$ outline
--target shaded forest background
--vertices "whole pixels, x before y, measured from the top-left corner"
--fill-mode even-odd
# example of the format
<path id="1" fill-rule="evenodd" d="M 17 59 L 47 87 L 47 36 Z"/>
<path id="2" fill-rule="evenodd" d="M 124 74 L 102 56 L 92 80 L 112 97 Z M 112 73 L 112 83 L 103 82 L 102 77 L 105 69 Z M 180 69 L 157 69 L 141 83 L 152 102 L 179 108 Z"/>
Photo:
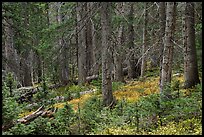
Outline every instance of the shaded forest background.
<path id="1" fill-rule="evenodd" d="M 5 112 L 3 118 L 3 127 L 14 125 L 12 119 L 19 119 L 17 112 L 21 113 L 24 112 L 23 108 L 30 103 L 41 102 L 35 108 L 40 108 L 32 116 L 37 118 L 37 113 L 47 105 L 56 103 L 58 101 L 50 103 L 42 100 L 48 100 L 53 97 L 65 95 L 68 101 L 81 97 L 84 91 L 90 92 L 94 91 L 91 86 L 95 86 L 100 96 L 103 107 L 107 107 L 113 109 L 120 106 L 120 102 L 115 92 L 118 85 L 123 86 L 126 84 L 130 86 L 135 86 L 136 81 L 145 82 L 150 82 L 149 77 L 155 78 L 157 76 L 156 83 L 158 95 L 154 96 L 155 100 L 160 103 L 174 99 L 174 95 L 173 91 L 180 89 L 187 91 L 192 88 L 196 88 L 195 91 L 202 91 L 201 83 L 202 81 L 202 2 L 45 2 L 2 2 L 2 63 L 3 109 Z M 88 131 L 83 133 L 90 133 L 88 118 L 92 116 L 84 118 L 83 122 L 86 123 L 82 129 Z M 61 129 L 70 129 L 66 132 L 62 131 L 56 134 L 71 134 L 71 130 L 70 125 L 64 124 Z M 56 117 L 61 115 L 61 121 L 69 113 L 71 118 L 74 113 L 61 111 Z M 175 81 L 173 77 L 179 77 L 183 77 L 182 81 Z M 67 123 L 83 119 L 76 119 L 68 120 L 64 119 Z M 15 105 L 23 110 L 13 111 Z M 200 117 L 200 112 L 192 115 Z M 139 116 L 136 116 L 136 122 L 144 120 L 139 120 Z M 81 129 L 76 133 L 72 131 L 76 134 L 82 134 Z M 139 124 L 134 125 L 139 131 Z M 96 105 L 99 97 L 95 97 Z M 180 114 L 175 121 L 177 121 L 181 116 Z M 160 112 L 156 113 L 161 118 Z M 101 106 L 99 110 L 104 110 Z M 200 100 L 199 96 L 195 96 L 199 98 L 198 105 Z M 150 89 L 154 87 L 147 87 Z"/>

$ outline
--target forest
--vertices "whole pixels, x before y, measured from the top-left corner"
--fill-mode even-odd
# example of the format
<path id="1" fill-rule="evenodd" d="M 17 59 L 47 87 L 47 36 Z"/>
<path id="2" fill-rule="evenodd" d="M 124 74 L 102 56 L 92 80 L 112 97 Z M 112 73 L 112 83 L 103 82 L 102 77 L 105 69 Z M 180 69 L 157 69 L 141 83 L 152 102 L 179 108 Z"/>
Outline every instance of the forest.
<path id="1" fill-rule="evenodd" d="M 2 2 L 2 135 L 202 135 L 202 2 Z"/>

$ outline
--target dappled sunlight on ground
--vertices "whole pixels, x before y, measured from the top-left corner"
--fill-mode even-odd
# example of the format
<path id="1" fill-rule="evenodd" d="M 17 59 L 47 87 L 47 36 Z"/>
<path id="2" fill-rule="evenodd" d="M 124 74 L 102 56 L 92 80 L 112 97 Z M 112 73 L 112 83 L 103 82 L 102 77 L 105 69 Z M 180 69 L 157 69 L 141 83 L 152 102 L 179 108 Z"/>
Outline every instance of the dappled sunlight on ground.
<path id="1" fill-rule="evenodd" d="M 155 93 L 159 93 L 159 76 L 155 77 L 149 77 L 146 79 L 142 81 L 131 81 L 126 85 L 122 87 L 118 90 L 114 91 L 113 94 L 117 100 L 121 100 L 124 99 L 128 102 L 134 102 L 138 101 L 140 97 Z M 76 112 L 79 104 L 79 107 L 83 107 L 84 102 L 93 95 L 92 93 L 88 93 L 86 94 L 80 96 L 82 97 L 74 99 L 73 99 L 70 101 L 67 102 L 72 105 L 73 105 L 73 108 Z M 173 76 L 173 79 L 179 80 L 181 84 L 182 82 L 183 84 L 184 79 L 183 75 L 179 75 L 177 76 Z M 66 102 L 61 102 L 63 103 L 55 103 L 53 106 L 53 107 L 58 108 L 62 108 L 65 106 Z M 23 113 L 18 116 L 22 117 L 32 113 L 34 111 L 28 112 L 27 111 Z M 189 94 L 190 90 L 191 89 L 180 89 L 180 91 L 185 93 L 188 94 Z"/>
<path id="2" fill-rule="evenodd" d="M 87 93 L 89 94 L 82 95 L 80 98 L 71 100 L 71 101 L 68 102 L 73 105 L 73 109 L 76 111 L 78 108 L 78 104 L 79 102 L 79 107 L 81 107 L 87 99 L 91 97 L 92 95 L 91 94 L 93 93 Z"/>
<path id="3" fill-rule="evenodd" d="M 126 85 L 121 88 L 121 90 L 118 90 L 113 93 L 116 98 L 116 99 L 120 100 L 124 98 L 129 102 L 134 102 L 138 100 L 140 96 L 143 96 L 148 95 L 154 93 L 159 93 L 159 84 L 158 86 L 159 81 L 159 77 L 153 77 L 155 78 L 148 79 L 145 81 L 133 81 Z"/>
<path id="4" fill-rule="evenodd" d="M 91 93 L 87 93 L 89 94 L 82 95 L 80 98 L 74 99 L 73 99 L 70 101 L 68 101 L 69 104 L 73 105 L 73 109 L 76 111 L 78 107 L 78 102 L 80 107 L 82 105 L 83 105 L 84 102 L 90 97 L 91 97 Z M 62 102 L 64 103 L 57 103 L 53 105 L 54 107 L 59 108 L 63 108 L 66 103 L 66 102 Z"/>

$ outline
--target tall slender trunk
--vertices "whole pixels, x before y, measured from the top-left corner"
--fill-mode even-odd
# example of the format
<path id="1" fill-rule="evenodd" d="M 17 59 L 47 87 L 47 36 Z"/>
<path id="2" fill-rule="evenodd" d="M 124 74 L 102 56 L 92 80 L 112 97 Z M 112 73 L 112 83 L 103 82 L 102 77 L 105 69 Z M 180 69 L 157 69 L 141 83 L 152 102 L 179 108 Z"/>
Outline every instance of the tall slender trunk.
<path id="1" fill-rule="evenodd" d="M 160 84 L 161 82 L 162 66 L 163 58 L 164 43 L 165 29 L 166 11 L 165 13 L 166 7 L 166 6 L 165 2 L 159 2 L 159 16 L 160 20 L 159 25 L 160 23 L 159 37 L 160 53 L 159 57 L 160 63 Z"/>
<path id="2" fill-rule="evenodd" d="M 131 78 L 135 78 L 136 77 L 135 66 L 134 53 L 133 48 L 134 50 L 134 29 L 133 22 L 134 14 L 134 10 L 133 6 L 134 4 L 132 1 L 129 6 L 130 6 L 129 15 L 128 14 L 129 18 L 128 33 L 129 31 L 128 38 L 128 45 L 130 52 L 129 50 L 128 57 L 129 57 L 128 62 L 128 76 L 131 80 Z"/>
<path id="3" fill-rule="evenodd" d="M 121 23 L 118 28 L 118 34 L 117 39 L 118 37 L 117 43 L 115 47 L 114 58 L 114 66 L 115 64 L 114 70 L 115 68 L 114 73 L 114 80 L 117 81 L 123 82 L 124 81 L 123 72 L 122 59 L 123 55 L 123 51 L 121 50 L 123 45 L 124 45 L 124 25 Z M 122 16 L 119 14 L 124 14 L 124 4 L 126 3 L 121 2 L 123 3 L 117 3 L 117 10 L 116 12 L 117 16 Z M 119 10 L 122 13 L 118 13 Z"/>
<path id="4" fill-rule="evenodd" d="M 28 49 L 26 49 L 22 56 L 23 58 L 22 63 L 23 67 L 22 65 L 23 69 L 22 67 L 23 71 L 23 86 L 31 86 L 32 84 L 31 68 L 30 64 L 31 60 L 29 60 L 29 55 L 31 51 Z M 23 29 L 29 29 L 29 18 L 28 9 L 29 11 L 28 6 L 30 5 L 26 2 L 23 2 L 22 5 L 23 8 L 24 6 L 25 10 L 23 12 L 24 17 L 25 17 L 24 23 L 24 27 L 26 27 Z M 23 43 L 25 47 L 30 45 L 30 43 Z"/>
<path id="5" fill-rule="evenodd" d="M 60 66 L 59 73 L 61 83 L 64 85 L 68 84 L 69 78 L 69 73 L 68 60 L 67 56 L 68 52 L 68 41 L 67 43 L 63 37 L 63 33 L 58 40 L 58 46 L 61 50 L 60 49 L 60 54 L 58 62 Z M 61 10 L 62 3 L 61 2 L 57 2 L 56 5 L 57 9 L 56 7 L 57 12 L 56 17 L 58 25 L 59 23 L 60 25 L 63 21 Z"/>
<path id="6" fill-rule="evenodd" d="M 78 2 L 77 5 L 77 17 L 78 27 L 78 31 L 81 31 L 78 34 L 78 82 L 79 84 L 83 84 L 85 83 L 87 71 L 86 66 L 86 41 L 85 37 L 86 39 L 86 34 L 85 27 L 83 27 L 84 23 L 86 22 L 84 18 L 84 14 L 85 10 L 84 11 L 85 6 L 85 2 Z"/>
<path id="7" fill-rule="evenodd" d="M 86 52 L 87 50 L 86 55 L 86 61 L 87 75 L 91 76 L 92 74 L 93 76 L 93 68 L 94 58 L 93 43 L 92 29 L 93 29 L 90 15 L 92 14 L 91 10 L 93 9 L 90 9 L 94 7 L 92 7 L 92 3 L 87 3 L 86 6 L 86 12 L 88 12 L 88 15 L 86 15 L 90 18 L 88 18 L 85 26 L 86 26 Z"/>
<path id="8" fill-rule="evenodd" d="M 145 76 L 144 75 L 144 73 L 146 69 L 146 55 L 144 55 L 147 47 L 147 19 L 148 21 L 147 16 L 147 3 L 148 5 L 147 1 L 145 4 L 144 15 L 144 21 L 143 36 L 143 41 L 142 54 L 143 58 L 142 56 L 141 72 L 141 77 Z"/>
<path id="9" fill-rule="evenodd" d="M 124 27 L 121 25 L 120 24 L 118 35 L 118 42 L 115 53 L 114 54 L 115 69 L 114 73 L 115 71 L 115 75 L 114 80 L 117 81 L 123 82 L 124 80 L 123 73 L 122 58 L 123 53 L 122 52 L 124 51 L 121 51 L 122 44 L 124 43 L 123 36 Z"/>
<path id="10" fill-rule="evenodd" d="M 194 2 L 186 2 L 185 13 L 185 25 L 184 32 L 185 30 L 184 41 L 184 78 L 185 82 L 184 84 L 184 88 L 189 88 L 196 85 L 196 84 L 200 83 L 198 72 L 197 58 L 196 53 L 195 36 L 195 31 L 194 26 L 195 28 L 194 13 Z"/>
<path id="11" fill-rule="evenodd" d="M 101 16 L 102 34 L 102 90 L 103 102 L 104 106 L 108 106 L 112 105 L 113 101 L 112 87 L 111 74 L 110 66 L 111 67 L 111 60 L 110 41 L 111 34 L 110 27 L 111 15 L 110 10 L 111 4 L 107 2 L 102 2 L 101 5 Z"/>
<path id="12" fill-rule="evenodd" d="M 101 54 L 100 53 L 99 51 L 101 50 L 97 47 L 101 47 L 101 43 L 98 38 L 98 36 L 95 30 L 95 27 L 93 22 L 91 22 L 92 24 L 92 37 L 93 51 L 94 56 L 93 57 L 93 75 L 98 75 L 99 73 L 99 66 L 101 63 L 99 62 L 99 58 Z"/>
<path id="13" fill-rule="evenodd" d="M 173 56 L 173 43 L 174 27 L 175 9 L 175 3 L 173 2 L 167 2 L 166 19 L 165 37 L 164 48 L 163 56 L 162 69 L 161 80 L 160 87 L 160 91 L 164 96 L 166 100 L 168 98 L 170 94 L 169 91 L 165 90 L 166 85 L 171 83 L 172 66 Z"/>
<path id="14" fill-rule="evenodd" d="M 37 80 L 39 84 L 42 80 L 42 65 L 41 58 L 38 52 L 37 54 L 36 52 L 37 56 L 37 64 L 38 68 L 37 66 L 37 72 L 38 80 Z"/>
<path id="15" fill-rule="evenodd" d="M 14 31 L 12 27 L 13 22 L 12 19 L 11 19 L 6 18 L 2 20 L 2 23 L 6 25 L 4 26 L 2 26 L 3 33 L 2 38 L 3 36 L 4 40 L 2 43 L 2 54 L 3 60 L 2 65 L 2 69 L 5 73 L 6 74 L 8 72 L 13 72 L 14 75 L 17 81 L 20 82 L 20 75 L 19 57 L 17 53 L 17 51 L 14 47 Z"/>

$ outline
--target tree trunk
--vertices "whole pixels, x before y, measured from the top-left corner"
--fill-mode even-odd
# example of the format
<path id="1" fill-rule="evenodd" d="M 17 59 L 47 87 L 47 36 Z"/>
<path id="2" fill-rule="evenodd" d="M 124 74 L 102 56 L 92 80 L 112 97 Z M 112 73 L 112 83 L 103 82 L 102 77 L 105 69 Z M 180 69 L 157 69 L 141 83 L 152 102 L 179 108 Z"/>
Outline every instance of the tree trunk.
<path id="1" fill-rule="evenodd" d="M 93 40 L 92 31 L 93 27 L 92 26 L 93 24 L 91 23 L 91 19 L 90 15 L 92 14 L 91 10 L 93 10 L 90 8 L 93 8 L 91 3 L 87 3 L 86 6 L 86 12 L 88 12 L 88 15 L 86 15 L 90 18 L 87 19 L 86 26 L 86 52 L 87 50 L 86 55 L 86 61 L 87 75 L 89 76 L 93 75 L 93 71 L 94 55 L 93 46 L 93 42 L 92 38 Z"/>
<path id="2" fill-rule="evenodd" d="M 143 54 L 145 53 L 147 46 L 147 19 L 148 21 L 147 16 L 147 3 L 148 5 L 147 1 L 145 4 L 144 15 L 144 21 L 143 36 L 143 41 L 142 54 L 143 58 L 142 56 L 141 72 L 141 77 L 145 76 L 144 75 L 144 73 L 146 69 L 146 55 Z"/>
<path id="3" fill-rule="evenodd" d="M 23 73 L 21 73 L 20 68 L 20 57 L 17 52 L 17 49 L 15 49 L 14 36 L 19 37 L 14 34 L 16 34 L 13 25 L 15 24 L 12 19 L 12 18 L 6 16 L 5 18 L 2 18 L 2 28 L 3 32 L 2 37 L 3 38 L 2 45 L 2 56 L 3 60 L 2 64 L 2 68 L 6 74 L 8 72 L 13 72 L 14 75 L 16 80 L 17 80 L 19 84 L 18 86 L 23 84 L 23 82 L 22 77 Z M 8 13 L 7 12 L 6 10 L 4 14 Z"/>
<path id="4" fill-rule="evenodd" d="M 191 87 L 196 85 L 196 84 L 200 83 L 198 72 L 197 58 L 196 53 L 195 36 L 195 31 L 194 26 L 195 28 L 194 13 L 194 2 L 186 2 L 185 13 L 185 30 L 184 28 L 185 33 L 184 38 L 184 78 L 185 82 L 184 84 L 184 88 L 191 88 Z"/>
<path id="5" fill-rule="evenodd" d="M 129 31 L 128 38 L 128 45 L 130 52 L 129 50 L 128 57 L 129 57 L 128 62 L 128 76 L 131 80 L 131 78 L 135 78 L 136 76 L 136 72 L 134 71 L 135 69 L 134 51 L 133 52 L 134 46 L 134 28 L 133 24 L 134 12 L 133 6 L 134 4 L 132 1 L 129 6 L 130 6 L 129 15 L 128 14 L 129 18 L 128 33 Z"/>
<path id="6" fill-rule="evenodd" d="M 119 43 L 118 44 L 116 50 L 114 54 L 114 59 L 115 65 L 114 69 L 115 67 L 115 72 L 114 70 L 115 74 L 113 75 L 115 75 L 114 80 L 117 81 L 123 82 L 124 81 L 123 74 L 122 59 L 122 51 L 120 50 L 123 43 L 122 36 L 123 38 L 123 28 L 125 28 L 121 25 L 119 29 L 118 40 Z"/>
<path id="7" fill-rule="evenodd" d="M 19 67 L 19 57 L 17 53 L 17 51 L 14 47 L 14 40 L 13 35 L 14 37 L 14 31 L 12 27 L 13 22 L 12 19 L 6 19 L 8 18 L 4 19 L 3 18 L 3 23 L 7 26 L 3 26 L 2 28 L 4 32 L 2 37 L 4 37 L 4 42 L 2 42 L 2 55 L 4 59 L 5 62 L 1 62 L 3 63 L 2 67 L 4 68 L 2 68 L 6 73 L 9 72 L 14 72 L 14 76 L 18 79 L 17 80 L 20 78 Z"/>
<path id="8" fill-rule="evenodd" d="M 159 2 L 159 16 L 160 20 L 159 25 L 160 23 L 159 37 L 160 53 L 159 57 L 160 63 L 160 84 L 161 82 L 162 66 L 163 58 L 164 43 L 165 29 L 166 11 L 165 13 L 166 7 L 166 6 L 165 2 Z"/>
<path id="9" fill-rule="evenodd" d="M 93 75 L 99 75 L 99 71 L 101 63 L 100 56 L 101 58 L 101 51 L 100 53 L 101 49 L 101 39 L 100 39 L 98 34 L 97 33 L 94 23 L 92 21 L 92 35 L 93 51 L 94 55 L 93 58 Z"/>
<path id="10" fill-rule="evenodd" d="M 114 66 L 115 64 L 114 70 L 115 68 L 114 73 L 115 73 L 114 76 L 114 80 L 117 81 L 123 82 L 124 81 L 123 72 L 122 60 L 123 54 L 122 47 L 124 44 L 124 27 L 122 23 L 121 23 L 118 29 L 118 35 L 117 39 L 118 37 L 117 43 L 115 47 L 114 56 Z M 118 15 L 116 16 L 121 16 L 120 13 L 117 12 L 117 11 L 121 11 L 119 12 L 124 13 L 124 3 L 116 3 L 118 4 L 117 7 L 118 5 L 117 9 L 116 14 Z"/>
<path id="11" fill-rule="evenodd" d="M 85 2 L 78 2 L 77 5 L 77 17 L 78 27 L 78 31 L 81 31 L 78 34 L 78 83 L 80 84 L 84 84 L 86 79 L 86 73 L 87 75 L 86 70 L 86 34 L 85 27 L 83 26 L 86 21 L 85 20 L 84 18 L 85 14 L 84 16 L 85 9 L 84 11 L 85 6 Z"/>
<path id="12" fill-rule="evenodd" d="M 29 49 L 25 49 L 25 50 L 22 54 L 22 70 L 23 74 L 22 72 L 23 76 L 23 86 L 32 86 L 32 80 L 31 71 L 32 73 L 31 68 L 31 64 L 32 60 L 30 60 L 30 56 L 29 56 L 31 52 L 31 50 Z M 28 10 L 29 12 L 29 3 L 25 2 L 23 2 L 22 5 L 22 7 L 25 7 L 25 11 L 24 9 L 22 13 L 25 19 L 23 23 L 23 24 L 25 28 L 24 28 L 25 30 L 29 29 L 30 22 L 29 21 L 29 15 L 30 17 Z M 31 43 L 29 43 L 25 41 L 25 43 L 23 43 L 23 46 L 27 47 L 32 45 L 29 44 Z M 26 39 L 26 36 L 25 35 L 27 34 L 23 34 Z"/>
<path id="13" fill-rule="evenodd" d="M 68 44 L 67 43 L 63 43 L 62 59 L 61 70 L 61 80 L 63 84 L 63 85 L 67 85 L 69 81 L 69 64 L 68 66 L 69 62 L 67 61 L 69 61 L 67 57 L 68 51 Z"/>
<path id="14" fill-rule="evenodd" d="M 36 59 L 37 63 L 37 81 L 39 84 L 42 80 L 42 66 L 40 54 L 36 51 L 37 61 Z"/>
<path id="15" fill-rule="evenodd" d="M 175 6 L 174 8 L 175 4 L 174 2 L 167 2 L 166 19 L 165 37 L 164 48 L 163 56 L 162 69 L 161 80 L 160 87 L 160 91 L 164 96 L 165 98 L 169 96 L 170 95 L 169 91 L 165 91 L 165 93 L 164 94 L 164 89 L 166 86 L 166 85 L 171 83 L 172 66 L 173 56 L 173 42 L 174 28 L 175 12 L 174 14 Z"/>
<path id="16" fill-rule="evenodd" d="M 113 99 L 112 89 L 111 72 L 110 68 L 111 66 L 111 60 L 110 41 L 111 34 L 110 27 L 111 23 L 110 25 L 111 18 L 110 11 L 111 3 L 106 2 L 102 2 L 101 5 L 101 17 L 102 35 L 102 90 L 103 102 L 104 106 L 108 106 L 112 105 L 114 100 Z"/>
<path id="17" fill-rule="evenodd" d="M 29 63 L 25 62 L 25 59 L 24 61 L 23 65 L 24 63 L 23 68 L 23 86 L 32 86 L 32 82 L 31 69 L 29 65 Z"/>
<path id="18" fill-rule="evenodd" d="M 60 54 L 58 62 L 59 66 L 59 77 L 62 84 L 64 85 L 68 84 L 69 79 L 69 75 L 68 60 L 67 56 L 68 52 L 67 53 L 68 48 L 68 44 L 63 37 L 63 35 L 62 33 L 59 39 L 58 40 L 58 44 L 57 42 L 58 47 L 60 50 Z M 63 21 L 61 10 L 62 3 L 61 2 L 57 2 L 56 5 L 56 20 L 58 24 L 61 24 Z"/>

